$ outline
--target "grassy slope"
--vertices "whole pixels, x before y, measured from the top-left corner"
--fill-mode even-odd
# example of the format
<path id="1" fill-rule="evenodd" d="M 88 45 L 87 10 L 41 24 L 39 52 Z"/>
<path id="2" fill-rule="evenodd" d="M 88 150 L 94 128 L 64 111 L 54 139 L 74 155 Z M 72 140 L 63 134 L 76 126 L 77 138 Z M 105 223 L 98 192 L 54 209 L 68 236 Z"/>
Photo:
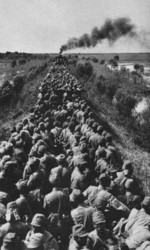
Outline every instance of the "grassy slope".
<path id="1" fill-rule="evenodd" d="M 106 125 L 111 131 L 113 133 L 114 143 L 122 159 L 128 159 L 134 162 L 135 168 L 135 174 L 141 181 L 146 193 L 150 195 L 150 153 L 147 152 L 142 148 L 135 144 L 133 139 L 133 135 L 131 131 L 125 129 L 123 122 L 120 117 L 117 119 L 117 112 L 111 101 L 104 96 L 101 95 L 97 89 L 96 85 L 92 82 L 86 82 L 84 83 L 84 87 L 87 94 L 87 98 L 93 106 L 94 110 L 100 119 L 102 123 Z M 101 66 L 97 63 L 89 62 L 93 64 L 94 72 L 97 75 L 103 75 L 107 79 L 108 77 L 110 80 L 113 75 L 109 70 Z M 130 87 L 127 81 L 125 81 L 123 88 Z M 79 57 L 79 62 L 82 62 L 82 56 Z M 138 92 L 136 85 L 133 91 Z"/>
<path id="2" fill-rule="evenodd" d="M 40 83 L 43 79 L 48 71 L 48 68 L 50 65 L 50 63 L 48 63 L 48 66 L 45 70 L 38 74 L 31 80 L 27 81 L 24 85 L 21 91 L 8 105 L 0 106 L 0 140 L 9 138 L 10 132 L 10 128 L 12 127 L 23 118 L 28 115 L 28 114 L 30 110 L 35 104 L 37 99 L 38 91 L 38 90 Z M 40 60 L 36 59 L 38 60 L 32 60 L 22 65 L 18 65 L 14 68 L 11 67 L 10 62 L 7 62 L 5 68 L 4 64 L 0 64 L 0 74 L 4 73 L 6 74 L 5 79 L 7 79 L 12 80 L 15 75 L 20 71 L 19 75 L 23 74 L 27 77 L 30 73 L 33 67 L 37 68 L 41 65 L 42 65 L 49 60 Z"/>
<path id="3" fill-rule="evenodd" d="M 145 190 L 147 194 L 150 194 L 150 165 L 149 167 L 150 159 L 150 153 L 149 153 L 138 146 L 134 143 L 132 135 L 127 131 L 123 125 L 118 125 L 118 123 L 114 120 L 112 120 L 112 116 L 110 114 L 111 110 L 110 106 L 106 104 L 106 108 L 100 108 L 100 102 L 98 106 L 97 107 L 98 102 L 96 96 L 94 99 L 94 107 L 96 107 L 96 112 L 101 119 L 109 124 L 110 127 L 113 132 L 114 143 L 119 153 L 122 157 L 122 159 L 128 159 L 134 162 L 135 168 L 135 174 L 142 182 Z"/>

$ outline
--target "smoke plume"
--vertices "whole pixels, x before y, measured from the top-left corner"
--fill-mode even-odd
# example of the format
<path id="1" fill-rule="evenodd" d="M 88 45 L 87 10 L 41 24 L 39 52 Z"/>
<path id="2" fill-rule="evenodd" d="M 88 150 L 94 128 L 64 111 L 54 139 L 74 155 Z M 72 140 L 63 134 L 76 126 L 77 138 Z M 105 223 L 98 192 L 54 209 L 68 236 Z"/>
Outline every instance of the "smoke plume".
<path id="1" fill-rule="evenodd" d="M 140 32 L 136 35 L 136 39 L 139 44 L 141 44 L 141 45 L 149 50 L 150 50 L 150 32 L 149 31 L 145 32 L 147 31 L 142 31 Z"/>
<path id="2" fill-rule="evenodd" d="M 81 37 L 77 38 L 73 38 L 69 39 L 67 43 L 61 46 L 60 51 L 61 54 L 64 51 L 73 49 L 78 48 L 89 48 L 94 47 L 99 43 L 100 43 L 105 39 L 107 39 L 108 40 L 110 45 L 112 45 L 115 41 L 121 37 L 125 36 L 132 37 L 136 37 L 137 35 L 135 29 L 135 25 L 130 22 L 132 21 L 128 18 L 119 18 L 114 20 L 108 19 L 100 29 L 96 27 L 92 29 L 91 33 L 90 35 L 85 33 Z"/>

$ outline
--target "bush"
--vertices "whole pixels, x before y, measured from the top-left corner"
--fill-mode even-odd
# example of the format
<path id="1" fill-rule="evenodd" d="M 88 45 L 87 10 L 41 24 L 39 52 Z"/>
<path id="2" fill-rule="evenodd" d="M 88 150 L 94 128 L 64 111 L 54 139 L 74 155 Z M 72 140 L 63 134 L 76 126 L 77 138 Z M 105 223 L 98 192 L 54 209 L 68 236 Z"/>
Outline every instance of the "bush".
<path id="1" fill-rule="evenodd" d="M 15 76 L 13 80 L 14 84 L 14 90 L 16 91 L 20 91 L 22 88 L 24 84 L 24 77 L 22 76 Z"/>
<path id="2" fill-rule="evenodd" d="M 11 67 L 15 67 L 17 64 L 16 60 L 12 60 L 11 65 Z"/>
<path id="3" fill-rule="evenodd" d="M 10 93 L 12 89 L 12 86 L 8 80 L 5 80 L 2 85 L 0 89 L 1 95 L 5 95 Z"/>
<path id="4" fill-rule="evenodd" d="M 105 93 L 107 96 L 108 97 L 111 99 L 113 99 L 114 96 L 116 92 L 118 87 L 116 83 L 105 82 L 100 80 L 97 80 L 96 85 L 98 89 L 101 94 Z"/>
<path id="5" fill-rule="evenodd" d="M 118 89 L 115 96 L 116 98 L 116 102 L 117 100 L 116 106 L 119 112 L 125 116 L 130 116 L 131 114 L 132 109 L 135 107 L 136 102 L 136 98 L 133 96 L 127 93 L 123 90 L 122 89 Z"/>
<path id="6" fill-rule="evenodd" d="M 80 64 L 77 65 L 76 72 L 76 73 L 78 77 L 82 77 L 84 74 L 84 69 L 83 64 L 78 63 Z"/>
<path id="7" fill-rule="evenodd" d="M 18 60 L 18 64 L 20 64 L 21 65 L 26 63 L 26 59 L 24 58 Z"/>
<path id="8" fill-rule="evenodd" d="M 93 61 L 94 63 L 98 63 L 98 59 L 95 57 L 93 57 Z"/>
<path id="9" fill-rule="evenodd" d="M 104 82 L 100 80 L 97 80 L 96 85 L 99 91 L 99 92 L 103 94 L 105 91 L 106 87 Z"/>
<path id="10" fill-rule="evenodd" d="M 9 81 L 7 80 L 5 80 L 2 85 L 2 89 L 5 88 L 12 86 L 11 85 Z"/>
<path id="11" fill-rule="evenodd" d="M 69 64 L 76 65 L 77 61 L 76 59 L 69 59 Z"/>
<path id="12" fill-rule="evenodd" d="M 108 98 L 112 99 L 114 96 L 118 88 L 118 83 L 116 81 L 112 81 L 112 79 L 107 79 L 106 81 L 106 78 L 102 75 L 100 75 L 98 80 L 96 81 L 96 85 L 99 91 L 99 92 L 103 94 L 104 93 L 106 94 Z"/>
<path id="13" fill-rule="evenodd" d="M 42 64 L 44 65 L 40 65 L 36 68 L 35 72 L 35 76 L 36 75 L 40 73 L 46 69 L 47 65 L 47 63 Z"/>
<path id="14" fill-rule="evenodd" d="M 119 61 L 119 56 L 117 54 L 114 58 L 114 60 Z"/>
<path id="15" fill-rule="evenodd" d="M 111 99 L 113 99 L 114 95 L 115 95 L 118 88 L 118 84 L 113 82 L 112 83 L 108 82 L 106 85 L 106 95 Z"/>
<path id="16" fill-rule="evenodd" d="M 140 65 L 139 64 L 135 64 L 134 67 L 134 68 L 136 71 L 140 69 Z"/>
<path id="17" fill-rule="evenodd" d="M 77 77 L 88 77 L 88 78 L 92 76 L 93 72 L 93 65 L 92 67 L 91 63 L 87 62 L 83 64 L 78 63 L 80 64 L 77 65 L 76 73 Z"/>
<path id="18" fill-rule="evenodd" d="M 100 63 L 102 65 L 104 65 L 105 64 L 105 60 L 101 60 Z"/>

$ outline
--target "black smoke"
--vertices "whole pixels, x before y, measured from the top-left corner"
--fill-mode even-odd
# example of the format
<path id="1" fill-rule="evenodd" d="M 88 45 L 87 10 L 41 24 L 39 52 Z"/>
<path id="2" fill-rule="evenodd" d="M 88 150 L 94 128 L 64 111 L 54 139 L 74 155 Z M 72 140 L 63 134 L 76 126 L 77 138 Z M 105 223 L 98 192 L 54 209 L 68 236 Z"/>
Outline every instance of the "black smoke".
<path id="1" fill-rule="evenodd" d="M 100 28 L 97 27 L 93 28 L 90 35 L 88 34 L 83 34 L 81 37 L 77 38 L 73 38 L 69 39 L 67 43 L 61 46 L 60 51 L 61 54 L 64 51 L 73 49 L 78 48 L 87 48 L 94 47 L 99 43 L 100 43 L 105 39 L 107 39 L 111 45 L 118 39 L 121 37 L 125 36 L 132 37 L 136 37 L 135 25 L 130 22 L 132 21 L 128 18 L 117 18 L 119 19 L 111 20 L 112 19 L 107 19 L 103 26 Z"/>

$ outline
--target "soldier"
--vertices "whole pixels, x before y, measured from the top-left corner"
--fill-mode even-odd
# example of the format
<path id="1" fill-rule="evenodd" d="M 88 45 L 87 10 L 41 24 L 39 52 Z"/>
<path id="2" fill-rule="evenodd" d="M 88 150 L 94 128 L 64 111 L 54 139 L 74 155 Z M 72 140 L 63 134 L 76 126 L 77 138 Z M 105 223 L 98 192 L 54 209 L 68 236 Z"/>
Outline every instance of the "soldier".
<path id="1" fill-rule="evenodd" d="M 32 229 L 30 230 L 26 236 L 26 237 L 25 241 L 28 242 L 28 247 L 31 248 L 30 245 L 32 241 L 35 236 L 39 239 L 39 237 L 35 234 L 39 233 L 44 235 L 44 249 L 48 250 L 49 249 L 59 250 L 59 247 L 57 242 L 55 238 L 46 230 L 45 231 L 46 220 L 45 216 L 42 214 L 35 214 L 31 222 Z"/>

